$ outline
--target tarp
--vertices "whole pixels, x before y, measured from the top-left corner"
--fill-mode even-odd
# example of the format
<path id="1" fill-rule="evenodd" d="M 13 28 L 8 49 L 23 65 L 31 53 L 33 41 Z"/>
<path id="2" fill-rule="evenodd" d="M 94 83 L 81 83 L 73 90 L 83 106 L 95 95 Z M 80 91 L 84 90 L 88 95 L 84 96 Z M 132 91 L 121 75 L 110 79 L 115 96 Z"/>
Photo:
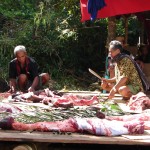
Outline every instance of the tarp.
<path id="1" fill-rule="evenodd" d="M 98 11 L 97 18 L 105 18 L 113 16 L 127 14 L 139 12 L 146 11 L 150 10 L 150 0 L 105 0 L 105 2 L 107 6 L 106 6 L 100 10 Z M 80 0 L 81 12 L 81 21 L 83 22 L 87 20 L 89 20 L 91 19 L 91 15 L 88 12 L 87 6 L 88 2 L 88 0 Z"/>

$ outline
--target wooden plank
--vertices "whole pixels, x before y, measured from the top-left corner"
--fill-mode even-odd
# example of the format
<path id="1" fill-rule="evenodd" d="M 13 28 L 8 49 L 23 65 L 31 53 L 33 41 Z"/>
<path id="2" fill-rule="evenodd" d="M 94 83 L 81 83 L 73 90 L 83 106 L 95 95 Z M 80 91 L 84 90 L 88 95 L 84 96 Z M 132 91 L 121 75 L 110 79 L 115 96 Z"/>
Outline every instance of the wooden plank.
<path id="1" fill-rule="evenodd" d="M 109 137 L 101 136 L 85 135 L 81 134 L 61 135 L 56 135 L 50 132 L 31 132 L 33 133 L 28 132 L 10 131 L 0 131 L 0 141 L 14 141 L 31 142 L 40 142 L 57 143 L 78 143 L 83 144 L 81 143 L 90 144 L 109 144 L 126 145 L 150 145 L 150 139 L 146 140 L 133 140 L 122 137 L 121 136 L 117 137 Z"/>
<path id="2" fill-rule="evenodd" d="M 150 135 L 137 135 L 139 136 L 135 135 L 137 136 L 133 135 L 124 135 L 122 136 L 128 139 L 135 140 L 150 140 Z"/>

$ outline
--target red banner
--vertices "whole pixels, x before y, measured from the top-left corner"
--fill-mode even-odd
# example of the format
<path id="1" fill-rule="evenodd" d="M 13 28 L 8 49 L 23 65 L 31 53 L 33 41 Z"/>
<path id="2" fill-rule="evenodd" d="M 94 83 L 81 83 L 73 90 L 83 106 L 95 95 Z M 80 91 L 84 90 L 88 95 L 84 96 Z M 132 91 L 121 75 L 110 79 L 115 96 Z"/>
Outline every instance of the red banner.
<path id="1" fill-rule="evenodd" d="M 150 10 L 150 0 L 105 0 L 105 2 L 107 6 L 98 11 L 97 19 L 98 18 L 105 18 L 113 16 L 127 14 L 139 12 L 146 11 Z M 91 15 L 88 13 L 87 6 L 88 0 L 80 0 L 81 12 L 81 21 L 83 22 L 87 20 L 89 20 L 91 19 Z"/>

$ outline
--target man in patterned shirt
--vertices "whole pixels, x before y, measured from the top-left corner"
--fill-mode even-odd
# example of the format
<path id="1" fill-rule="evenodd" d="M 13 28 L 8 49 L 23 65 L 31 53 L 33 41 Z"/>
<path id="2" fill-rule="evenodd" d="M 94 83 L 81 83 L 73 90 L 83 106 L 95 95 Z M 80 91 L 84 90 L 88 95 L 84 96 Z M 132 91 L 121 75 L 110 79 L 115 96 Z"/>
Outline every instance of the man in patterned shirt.
<path id="1" fill-rule="evenodd" d="M 114 97 L 115 93 L 117 93 L 121 94 L 124 98 L 129 99 L 132 95 L 136 94 L 141 91 L 144 91 L 144 85 L 143 87 L 144 81 L 142 77 L 141 78 L 142 72 L 140 72 L 138 67 L 135 61 L 129 56 L 123 53 L 122 54 L 122 49 L 123 49 L 121 44 L 119 41 L 113 40 L 115 41 L 111 41 L 109 45 L 109 52 L 112 58 L 115 63 L 115 77 L 108 79 L 103 78 L 102 80 L 101 87 L 105 90 L 110 92 L 108 98 L 110 99 Z"/>

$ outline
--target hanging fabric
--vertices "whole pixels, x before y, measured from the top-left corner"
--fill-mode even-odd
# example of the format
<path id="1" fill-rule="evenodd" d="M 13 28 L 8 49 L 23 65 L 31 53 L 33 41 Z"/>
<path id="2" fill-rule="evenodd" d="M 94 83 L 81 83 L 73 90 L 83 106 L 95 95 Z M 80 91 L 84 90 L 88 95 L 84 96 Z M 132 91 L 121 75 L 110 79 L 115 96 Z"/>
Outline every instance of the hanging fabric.
<path id="1" fill-rule="evenodd" d="M 87 3 L 88 9 L 88 13 L 92 14 L 91 15 L 91 21 L 93 21 L 97 18 L 98 10 L 99 10 L 106 6 L 106 4 L 104 0 L 88 0 L 88 5 Z"/>
<path id="2" fill-rule="evenodd" d="M 146 11 L 150 10 L 150 0 L 105 0 L 105 4 L 107 5 L 99 10 L 98 10 L 96 18 L 105 18 L 114 16 L 119 15 L 135 13 L 139 12 Z M 100 2 L 100 0 L 99 1 L 95 0 L 89 0 L 91 1 L 85 0 L 80 0 L 81 14 L 81 21 L 83 22 L 91 19 L 91 13 L 94 20 L 94 13 L 92 13 L 96 10 L 92 10 L 92 6 L 91 8 L 89 7 L 93 4 L 92 3 Z M 98 4 L 99 6 L 99 3 Z"/>

